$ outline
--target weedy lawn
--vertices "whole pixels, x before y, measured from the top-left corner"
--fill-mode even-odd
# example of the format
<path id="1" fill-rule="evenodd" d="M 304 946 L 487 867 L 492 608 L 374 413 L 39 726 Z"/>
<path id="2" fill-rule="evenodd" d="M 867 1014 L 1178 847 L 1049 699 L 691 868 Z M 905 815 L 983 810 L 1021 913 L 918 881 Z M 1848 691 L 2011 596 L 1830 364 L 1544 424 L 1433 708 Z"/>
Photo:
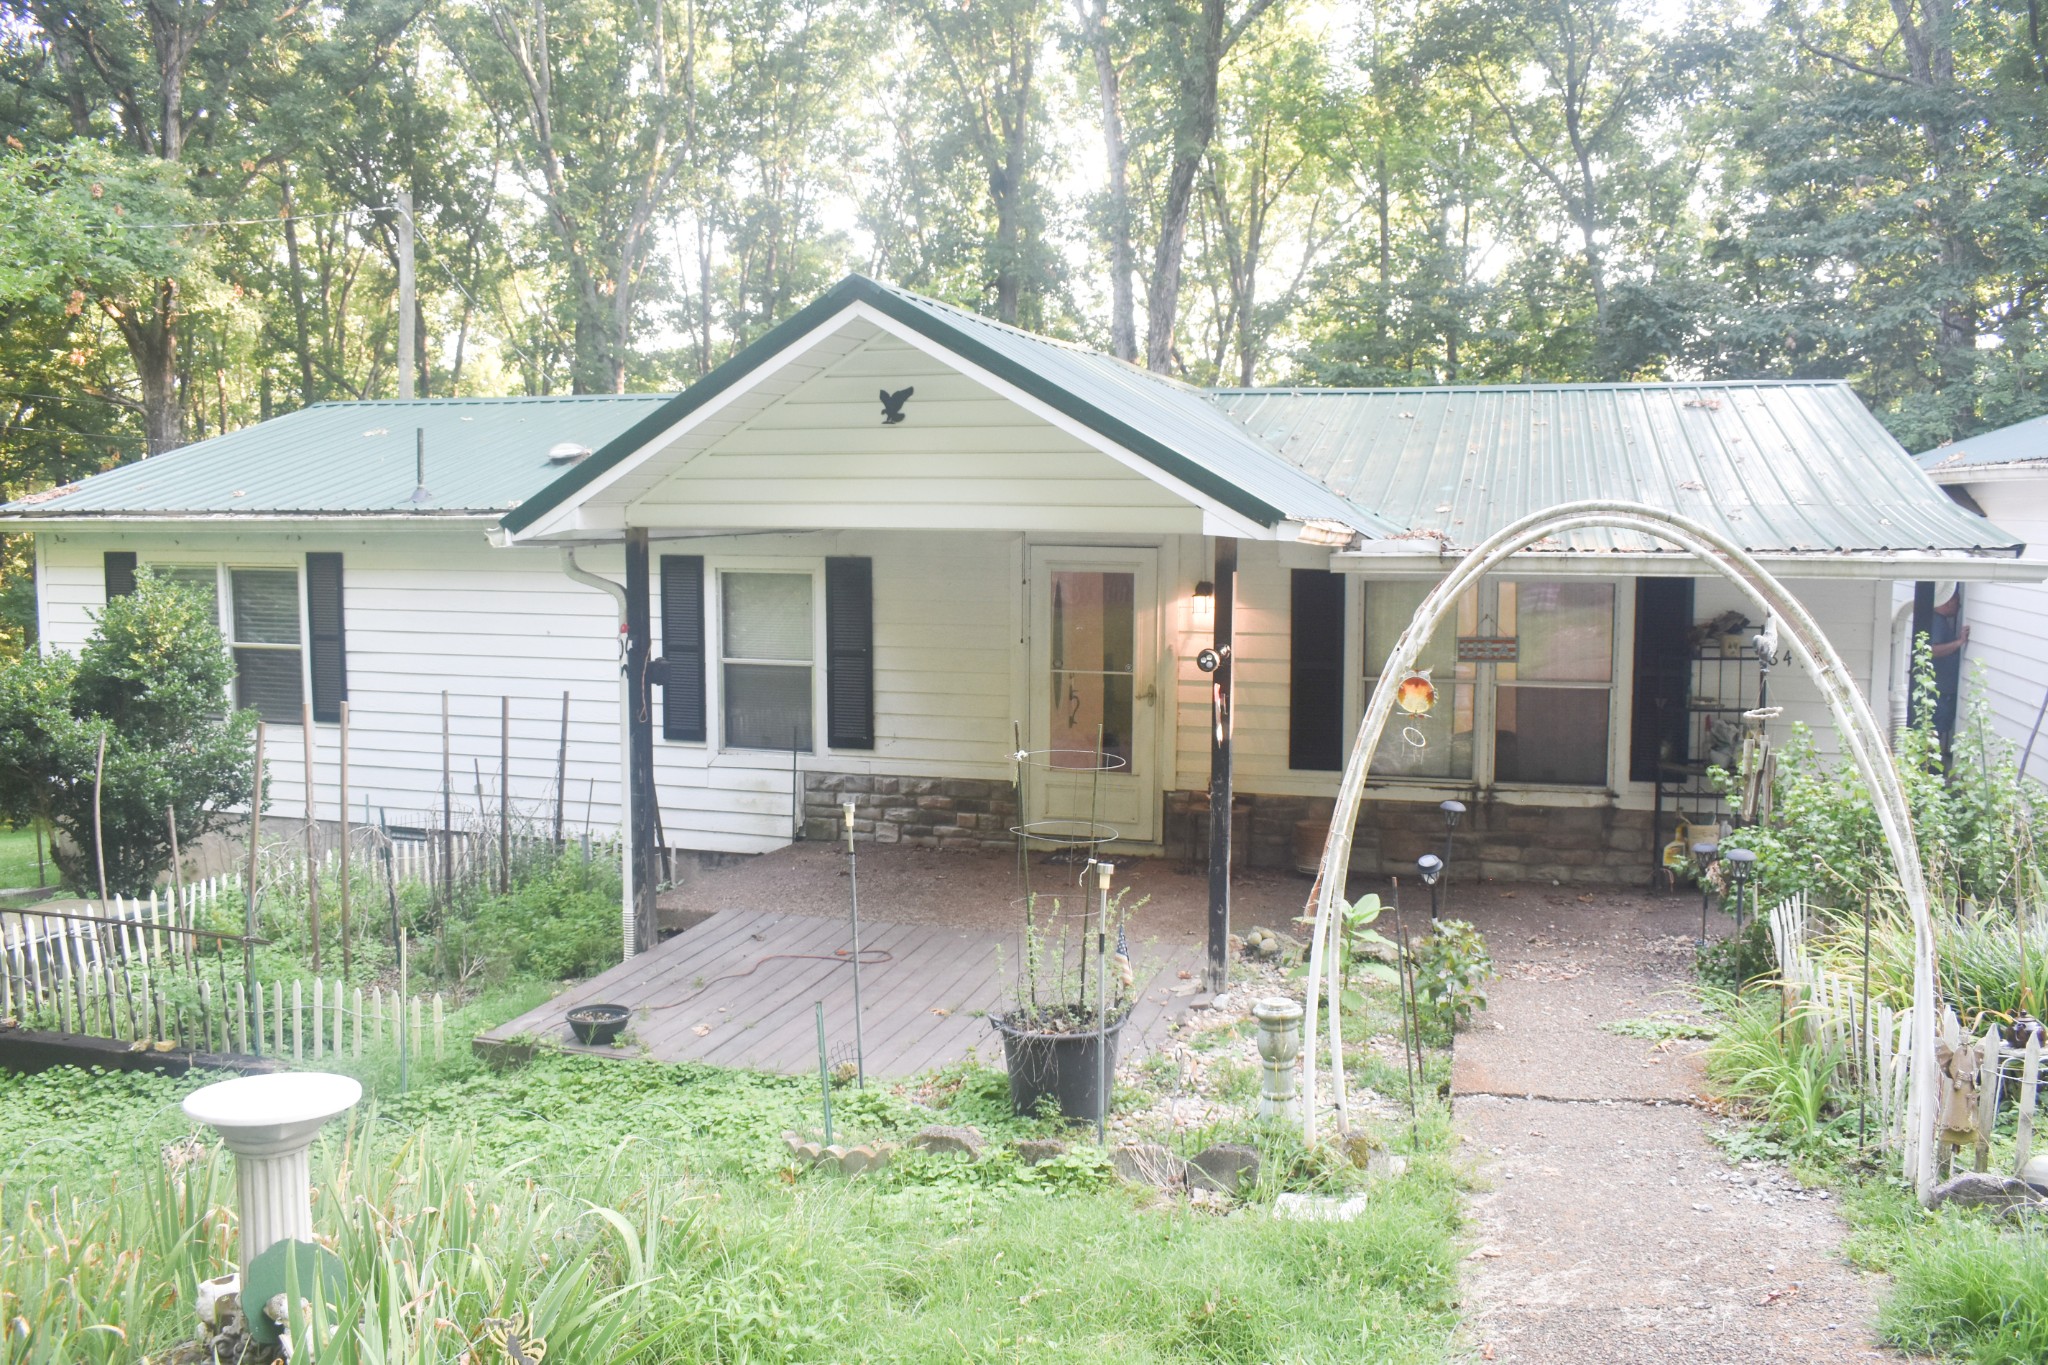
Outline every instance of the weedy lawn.
<path id="1" fill-rule="evenodd" d="M 463 1059 L 424 1068 L 401 1095 L 388 1058 L 364 1067 L 371 1098 L 316 1149 L 316 1225 L 341 1255 L 352 1285 L 321 1359 L 343 1365 L 476 1359 L 484 1319 L 521 1313 L 558 1361 L 1432 1361 L 1444 1358 L 1456 1320 L 1457 1192 L 1440 1115 L 1395 1140 L 1415 1152 L 1407 1176 L 1375 1187 L 1366 1216 L 1349 1223 L 1283 1222 L 1268 1211 L 1280 1188 L 1345 1188 L 1356 1174 L 1270 1136 L 1263 1183 L 1229 1216 L 1157 1200 L 1118 1183 L 1090 1143 L 1033 1168 L 1000 1150 L 972 1165 L 948 1156 L 906 1153 L 878 1177 L 849 1180 L 792 1167 L 779 1134 L 817 1120 L 815 1083 L 718 1069 L 544 1055 L 528 1068 L 498 1074 Z M 177 1101 L 206 1079 L 54 1072 L 0 1080 L 0 1311 L 10 1364 L 159 1360 L 190 1333 L 194 1283 L 231 1265 L 232 1162 L 185 1122 Z M 903 1136 L 930 1121 L 973 1122 L 993 1139 L 1046 1129 L 1010 1118 L 1001 1074 L 967 1066 L 930 1078 L 913 1093 L 838 1091 L 834 1122 L 857 1136 Z"/>

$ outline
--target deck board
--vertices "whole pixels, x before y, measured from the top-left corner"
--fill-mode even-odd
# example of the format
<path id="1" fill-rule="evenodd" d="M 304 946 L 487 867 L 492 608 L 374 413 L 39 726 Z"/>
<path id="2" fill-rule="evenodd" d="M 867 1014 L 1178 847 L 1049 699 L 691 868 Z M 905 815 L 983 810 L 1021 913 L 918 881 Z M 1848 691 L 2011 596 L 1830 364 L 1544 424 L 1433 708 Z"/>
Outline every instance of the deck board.
<path id="1" fill-rule="evenodd" d="M 852 938 L 844 920 L 795 912 L 726 909 L 618 966 L 569 988 L 553 1000 L 480 1036 L 487 1043 L 527 1033 L 591 1055 L 705 1062 L 801 1076 L 817 1066 L 815 1001 L 826 1003 L 829 1048 L 835 1060 L 850 1054 L 854 1038 L 852 974 L 844 956 Z M 962 1060 L 978 1046 L 984 1056 L 995 1055 L 997 1039 L 986 1017 L 1007 1006 L 1017 962 L 1016 934 L 863 920 L 862 948 L 890 959 L 862 967 L 862 1020 L 867 1070 L 871 1078 L 902 1078 Z M 1126 1056 L 1145 1050 L 1187 1005 L 1189 996 L 1175 991 L 1180 971 L 1199 968 L 1199 949 L 1146 945 L 1133 949 L 1140 994 L 1125 1041 Z M 635 1047 L 589 1049 L 577 1045 L 563 1017 L 567 1008 L 597 1001 L 631 1006 L 635 1012 L 629 1031 Z"/>

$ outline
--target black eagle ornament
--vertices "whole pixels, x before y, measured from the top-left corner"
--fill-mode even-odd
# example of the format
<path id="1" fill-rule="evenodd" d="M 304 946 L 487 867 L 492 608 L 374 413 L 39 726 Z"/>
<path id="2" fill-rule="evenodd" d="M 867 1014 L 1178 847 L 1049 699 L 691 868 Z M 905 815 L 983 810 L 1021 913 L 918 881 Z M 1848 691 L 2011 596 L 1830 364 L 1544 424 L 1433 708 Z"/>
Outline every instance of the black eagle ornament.
<path id="1" fill-rule="evenodd" d="M 903 410 L 904 404 L 914 395 L 914 388 L 907 387 L 893 394 L 883 389 L 879 393 L 883 416 L 882 420 L 884 425 L 898 424 L 906 418 Z"/>

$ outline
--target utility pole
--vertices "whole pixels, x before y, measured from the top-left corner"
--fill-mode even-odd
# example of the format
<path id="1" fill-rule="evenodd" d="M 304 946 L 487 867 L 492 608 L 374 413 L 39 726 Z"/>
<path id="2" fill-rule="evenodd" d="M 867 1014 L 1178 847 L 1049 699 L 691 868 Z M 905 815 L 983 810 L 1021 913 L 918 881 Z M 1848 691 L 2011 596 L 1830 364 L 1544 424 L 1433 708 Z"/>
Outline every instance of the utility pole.
<path id="1" fill-rule="evenodd" d="M 398 319 L 397 366 L 399 398 L 409 400 L 415 397 L 416 309 L 415 239 L 412 194 L 408 188 L 397 191 L 398 293 Z"/>

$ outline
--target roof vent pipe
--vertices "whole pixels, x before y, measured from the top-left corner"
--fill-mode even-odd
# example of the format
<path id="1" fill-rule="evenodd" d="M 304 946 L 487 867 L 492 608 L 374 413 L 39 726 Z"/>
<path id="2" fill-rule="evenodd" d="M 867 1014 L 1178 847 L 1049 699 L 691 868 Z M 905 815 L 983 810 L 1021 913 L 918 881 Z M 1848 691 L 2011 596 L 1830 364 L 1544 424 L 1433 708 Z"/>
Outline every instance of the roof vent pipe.
<path id="1" fill-rule="evenodd" d="M 416 427 L 416 486 L 411 496 L 411 502 L 418 504 L 431 500 L 432 495 L 425 485 L 425 454 L 424 427 Z"/>

